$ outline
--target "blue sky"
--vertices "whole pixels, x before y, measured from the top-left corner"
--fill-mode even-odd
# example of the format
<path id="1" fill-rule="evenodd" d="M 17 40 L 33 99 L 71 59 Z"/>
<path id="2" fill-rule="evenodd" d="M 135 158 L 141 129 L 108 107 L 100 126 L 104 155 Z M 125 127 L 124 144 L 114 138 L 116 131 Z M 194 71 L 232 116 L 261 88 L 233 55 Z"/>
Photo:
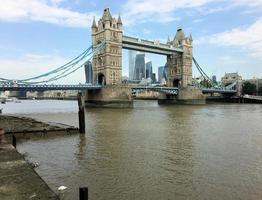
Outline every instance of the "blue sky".
<path id="1" fill-rule="evenodd" d="M 220 78 L 226 72 L 238 72 L 245 78 L 262 77 L 262 0 L 160 0 L 117 0 L 113 1 L 71 0 L 0 0 L 0 61 L 1 77 L 14 78 L 24 78 L 44 72 L 63 64 L 79 54 L 91 44 L 90 28 L 93 17 L 100 18 L 105 7 L 109 7 L 113 16 L 121 15 L 124 28 L 124 34 L 132 36 L 165 42 L 168 36 L 174 37 L 177 27 L 182 27 L 186 35 L 192 34 L 194 41 L 194 56 L 202 67 L 210 76 L 214 74 Z M 157 68 L 165 64 L 165 57 L 151 54 L 146 55 L 153 63 L 155 73 Z M 63 82 L 82 82 L 84 78 L 83 70 L 81 70 Z M 127 51 L 123 50 L 123 75 L 128 75 Z M 193 75 L 198 75 L 194 66 Z"/>

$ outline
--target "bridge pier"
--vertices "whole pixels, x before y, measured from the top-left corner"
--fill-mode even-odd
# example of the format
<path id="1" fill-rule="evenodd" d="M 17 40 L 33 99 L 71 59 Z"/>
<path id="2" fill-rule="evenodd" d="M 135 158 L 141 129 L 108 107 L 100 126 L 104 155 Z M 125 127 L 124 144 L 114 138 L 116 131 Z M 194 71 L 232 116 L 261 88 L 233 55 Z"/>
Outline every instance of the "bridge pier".
<path id="1" fill-rule="evenodd" d="M 188 87 L 183 87 L 179 88 L 179 90 L 178 95 L 173 95 L 161 93 L 158 100 L 158 104 L 177 104 L 194 105 L 202 105 L 206 103 L 205 98 L 205 96 L 203 95 L 201 90 L 195 87 L 191 86 L 186 86 Z"/>
<path id="2" fill-rule="evenodd" d="M 133 103 L 132 92 L 131 87 L 127 85 L 108 85 L 102 87 L 101 90 L 90 90 L 86 92 L 85 101 L 85 106 L 88 107 L 101 107 L 106 108 L 104 107 L 111 108 L 131 108 L 133 107 Z"/>

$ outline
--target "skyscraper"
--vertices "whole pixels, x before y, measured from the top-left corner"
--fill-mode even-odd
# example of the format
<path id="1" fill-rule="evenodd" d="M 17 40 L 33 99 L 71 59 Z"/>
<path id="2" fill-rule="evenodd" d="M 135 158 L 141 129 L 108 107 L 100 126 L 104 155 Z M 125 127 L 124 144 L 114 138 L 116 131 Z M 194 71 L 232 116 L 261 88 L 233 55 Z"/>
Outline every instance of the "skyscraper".
<path id="1" fill-rule="evenodd" d="M 133 80 L 142 80 L 142 78 L 145 78 L 145 54 L 143 53 L 138 54 L 136 56 L 135 63 L 134 78 Z"/>
<path id="2" fill-rule="evenodd" d="M 152 80 L 152 72 L 153 74 L 152 67 L 152 61 L 148 61 L 147 63 L 146 61 L 146 77 L 144 78 L 151 78 Z"/>
<path id="3" fill-rule="evenodd" d="M 86 83 L 91 83 L 92 85 L 93 81 L 93 73 L 92 64 L 89 60 L 86 64 L 85 62 L 84 68 L 85 66 L 85 71 Z"/>
<path id="4" fill-rule="evenodd" d="M 135 62 L 136 58 L 136 56 L 138 52 L 133 50 L 129 50 L 129 80 L 134 80 Z"/>
<path id="5" fill-rule="evenodd" d="M 161 66 L 159 67 L 158 68 L 158 80 L 160 83 L 163 79 L 167 80 L 167 75 L 166 71 L 165 66 Z"/>

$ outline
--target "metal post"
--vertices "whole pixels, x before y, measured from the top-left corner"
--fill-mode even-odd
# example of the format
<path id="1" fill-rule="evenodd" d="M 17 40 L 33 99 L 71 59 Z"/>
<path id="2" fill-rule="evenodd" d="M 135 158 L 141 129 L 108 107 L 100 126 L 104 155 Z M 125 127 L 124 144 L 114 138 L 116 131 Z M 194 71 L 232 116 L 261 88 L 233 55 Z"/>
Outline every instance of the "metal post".
<path id="1" fill-rule="evenodd" d="M 79 188 L 79 200 L 88 200 L 88 188 L 86 187 L 82 187 L 84 188 Z"/>
<path id="2" fill-rule="evenodd" d="M 16 138 L 13 134 L 12 137 L 12 144 L 16 149 Z"/>
<path id="3" fill-rule="evenodd" d="M 84 100 L 83 96 L 81 92 L 79 92 L 78 95 L 78 104 L 79 112 L 78 110 L 79 124 L 79 132 L 84 134 L 85 132 L 85 115 Z"/>

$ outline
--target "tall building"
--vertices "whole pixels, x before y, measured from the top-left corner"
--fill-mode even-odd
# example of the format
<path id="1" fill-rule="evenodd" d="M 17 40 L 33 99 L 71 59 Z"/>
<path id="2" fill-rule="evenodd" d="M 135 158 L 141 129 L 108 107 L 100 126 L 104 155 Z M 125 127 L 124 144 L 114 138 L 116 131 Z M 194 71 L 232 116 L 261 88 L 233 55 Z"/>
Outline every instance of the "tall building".
<path id="1" fill-rule="evenodd" d="M 145 54 L 143 53 L 138 54 L 136 56 L 135 63 L 134 78 L 133 80 L 142 80 L 142 78 L 145 78 Z"/>
<path id="2" fill-rule="evenodd" d="M 166 67 L 165 66 L 162 66 L 158 67 L 158 80 L 160 83 L 163 79 L 166 80 L 167 80 L 167 76 Z"/>
<path id="3" fill-rule="evenodd" d="M 93 81 L 93 73 L 92 64 L 89 60 L 87 63 L 86 62 L 84 66 L 85 70 L 86 83 L 91 83 L 92 85 Z"/>
<path id="4" fill-rule="evenodd" d="M 129 80 L 134 80 L 135 64 L 136 56 L 138 52 L 133 50 L 129 50 Z"/>
<path id="5" fill-rule="evenodd" d="M 151 78 L 152 80 L 152 73 L 153 75 L 152 66 L 152 61 L 148 61 L 147 63 L 146 61 L 146 77 L 144 78 Z"/>

